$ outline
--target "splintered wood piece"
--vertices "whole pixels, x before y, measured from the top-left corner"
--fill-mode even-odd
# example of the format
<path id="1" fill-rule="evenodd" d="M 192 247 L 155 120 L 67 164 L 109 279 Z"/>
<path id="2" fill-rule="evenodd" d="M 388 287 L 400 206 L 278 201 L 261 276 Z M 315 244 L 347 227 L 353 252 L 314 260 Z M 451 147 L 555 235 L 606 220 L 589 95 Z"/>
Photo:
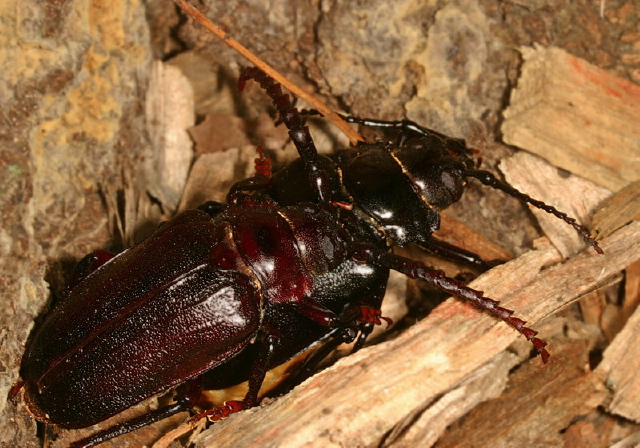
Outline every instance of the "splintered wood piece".
<path id="1" fill-rule="evenodd" d="M 176 211 L 193 158 L 193 144 L 186 130 L 195 124 L 193 91 L 188 79 L 184 76 L 179 68 L 156 60 L 152 66 L 151 76 L 146 99 L 146 124 L 155 155 L 146 167 L 151 174 L 146 177 L 151 181 L 146 186 L 147 190 L 171 211 Z"/>
<path id="2" fill-rule="evenodd" d="M 385 445 L 399 448 L 404 447 L 431 446 L 438 440 L 452 422 L 462 417 L 480 403 L 499 397 L 503 392 L 509 382 L 509 371 L 519 363 L 519 357 L 511 353 L 504 352 L 474 371 L 462 380 L 452 389 L 431 403 L 425 403 L 425 407 L 417 409 L 394 427 L 393 431 L 385 439 Z"/>
<path id="3" fill-rule="evenodd" d="M 524 148 L 545 158 L 555 165 L 580 175 L 614 191 L 640 178 L 640 127 L 637 120 L 640 115 L 640 86 L 610 74 L 560 49 L 535 47 L 522 49 L 524 64 L 517 88 L 512 93 L 510 106 L 504 113 L 505 120 L 502 127 L 504 142 Z"/>
<path id="4" fill-rule="evenodd" d="M 382 438 L 409 414 L 418 408 L 428 409 L 430 404 L 507 347 L 519 335 L 509 327 L 457 300 L 449 299 L 425 319 L 391 341 L 364 349 L 314 376 L 288 394 L 258 408 L 242 412 L 214 425 L 198 439 L 197 446 L 240 446 L 249 447 L 266 446 L 309 447 L 378 445 Z M 471 283 L 471 287 L 486 291 L 486 296 L 502 301 L 503 306 L 516 310 L 516 315 L 534 322 L 552 314 L 590 291 L 640 257 L 640 223 L 634 222 L 602 241 L 603 256 L 589 249 L 564 263 L 540 271 L 543 266 L 559 259 L 559 255 L 548 245 L 542 249 L 530 252 L 490 271 Z M 554 363 L 553 347 L 549 347 Z"/>
<path id="5" fill-rule="evenodd" d="M 624 302 L 622 305 L 624 318 L 628 318 L 640 304 L 640 262 L 635 262 L 626 268 L 625 271 L 624 296 L 625 296 Z"/>
<path id="6" fill-rule="evenodd" d="M 609 447 L 611 448 L 637 448 L 640 444 L 640 431 L 634 433 L 614 444 Z"/>
<path id="7" fill-rule="evenodd" d="M 636 422 L 640 424 L 640 377 L 638 373 L 640 369 L 640 308 L 637 308 L 622 330 L 614 339 L 604 352 L 603 360 L 595 371 L 600 374 L 607 385 L 613 392 L 613 400 L 607 405 L 607 410 L 612 413 Z"/>
<path id="8" fill-rule="evenodd" d="M 247 135 L 246 124 L 244 120 L 238 117 L 225 114 L 207 114 L 202 122 L 197 125 L 190 128 L 189 132 L 194 142 L 196 154 L 201 154 L 217 152 L 227 149 L 250 145 L 251 143 Z M 226 132 L 219 132 L 222 128 Z"/>
<path id="9" fill-rule="evenodd" d="M 625 297 L 623 304 L 619 303 L 622 282 L 626 278 L 622 272 L 611 277 L 608 284 L 582 298 L 579 302 L 580 314 L 583 322 L 588 325 L 598 328 L 605 340 L 609 343 L 620 331 L 624 326 L 630 315 L 625 307 L 627 301 Z"/>
<path id="10" fill-rule="evenodd" d="M 473 446 L 487 447 L 506 446 L 563 446 L 563 431 L 579 416 L 587 415 L 599 406 L 606 397 L 605 387 L 598 376 L 588 369 L 590 345 L 587 341 L 580 339 L 564 340 L 554 353 L 556 360 L 543 368 L 531 363 L 521 366 L 509 379 L 509 387 L 499 398 L 481 404 L 458 425 L 456 425 L 438 441 L 438 448 L 451 448 L 463 446 L 471 439 Z"/>
<path id="11" fill-rule="evenodd" d="M 598 237 L 605 237 L 611 234 L 612 232 L 634 220 L 640 220 L 640 181 L 636 181 L 628 185 L 606 200 L 594 215 L 592 222 L 593 229 Z"/>
<path id="12" fill-rule="evenodd" d="M 502 161 L 499 166 L 509 184 L 523 192 L 552 206 L 574 218 L 580 223 L 589 226 L 588 218 L 599 204 L 611 195 L 610 191 L 587 180 L 576 176 L 562 176 L 556 167 L 551 166 L 544 160 L 523 151 Z M 580 235 L 570 226 L 561 220 L 540 209 L 531 207 L 544 233 L 565 257 L 571 256 L 584 248 L 586 244 Z"/>
<path id="13" fill-rule="evenodd" d="M 252 176 L 255 172 L 254 161 L 256 154 L 256 148 L 251 145 L 238 148 L 233 148 L 223 152 L 205 153 L 198 157 L 194 163 L 187 181 L 179 208 L 179 211 L 195 208 L 209 200 L 221 202 L 225 202 L 227 193 L 240 175 L 244 178 Z"/>

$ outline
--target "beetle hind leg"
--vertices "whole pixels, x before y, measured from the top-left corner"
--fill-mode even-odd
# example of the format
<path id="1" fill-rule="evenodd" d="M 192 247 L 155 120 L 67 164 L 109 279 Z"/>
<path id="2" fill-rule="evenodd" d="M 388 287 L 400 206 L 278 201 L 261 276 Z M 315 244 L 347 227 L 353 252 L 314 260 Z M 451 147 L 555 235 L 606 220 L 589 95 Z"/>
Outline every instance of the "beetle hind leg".
<path id="1" fill-rule="evenodd" d="M 113 426 L 72 444 L 72 448 L 89 448 L 121 435 L 128 433 L 170 417 L 179 413 L 189 411 L 195 404 L 198 400 L 202 391 L 202 377 L 197 377 L 180 386 L 174 403 L 160 408 Z"/>
<path id="2" fill-rule="evenodd" d="M 150 412 L 139 417 L 132 419 L 99 432 L 91 436 L 71 444 L 73 448 L 89 448 L 121 435 L 131 432 L 148 425 L 170 417 L 181 412 L 185 412 L 190 409 L 191 404 L 179 401 L 177 402 Z"/>
<path id="3" fill-rule="evenodd" d="M 256 175 L 260 175 L 270 179 L 272 173 L 271 160 L 265 153 L 262 146 L 257 146 L 258 157 L 254 159 Z"/>

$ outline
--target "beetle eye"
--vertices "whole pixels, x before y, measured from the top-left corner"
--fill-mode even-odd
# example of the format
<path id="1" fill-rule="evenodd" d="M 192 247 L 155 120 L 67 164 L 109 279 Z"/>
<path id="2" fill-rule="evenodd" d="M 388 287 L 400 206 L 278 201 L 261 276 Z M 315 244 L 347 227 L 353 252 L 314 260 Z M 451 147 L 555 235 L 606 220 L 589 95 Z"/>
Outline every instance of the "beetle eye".
<path id="1" fill-rule="evenodd" d="M 219 202 L 215 201 L 208 201 L 197 208 L 205 212 L 211 216 L 211 217 L 215 217 L 216 216 L 224 210 L 225 205 Z"/>
<path id="2" fill-rule="evenodd" d="M 452 191 L 456 188 L 457 184 L 455 178 L 451 172 L 447 170 L 446 170 L 441 173 L 441 178 L 442 182 L 447 189 L 447 190 Z"/>
<path id="3" fill-rule="evenodd" d="M 443 185 L 447 191 L 451 196 L 451 201 L 454 202 L 460 199 L 463 191 L 463 185 L 462 178 L 459 172 L 455 172 L 452 170 L 443 170 L 441 173 L 441 180 Z"/>

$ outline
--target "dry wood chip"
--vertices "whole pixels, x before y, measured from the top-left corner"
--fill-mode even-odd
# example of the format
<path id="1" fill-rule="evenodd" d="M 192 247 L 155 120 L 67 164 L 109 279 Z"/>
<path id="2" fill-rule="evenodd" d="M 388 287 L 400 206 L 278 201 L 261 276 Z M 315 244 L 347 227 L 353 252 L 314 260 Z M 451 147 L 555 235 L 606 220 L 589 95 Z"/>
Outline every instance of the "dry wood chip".
<path id="1" fill-rule="evenodd" d="M 522 48 L 522 53 L 525 61 L 517 87 L 512 93 L 510 106 L 504 113 L 505 119 L 502 129 L 505 142 L 524 148 L 545 158 L 555 165 L 582 176 L 611 190 L 615 191 L 640 178 L 640 127 L 637 120 L 640 115 L 640 86 L 611 74 L 557 48 Z"/>

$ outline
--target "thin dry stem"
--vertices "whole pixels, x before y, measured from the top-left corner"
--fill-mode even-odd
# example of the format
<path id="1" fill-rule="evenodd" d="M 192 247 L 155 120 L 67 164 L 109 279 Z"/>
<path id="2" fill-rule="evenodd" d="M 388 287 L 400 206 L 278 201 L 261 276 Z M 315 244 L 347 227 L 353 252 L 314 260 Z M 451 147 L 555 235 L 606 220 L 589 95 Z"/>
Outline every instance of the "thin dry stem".
<path id="1" fill-rule="evenodd" d="M 339 128 L 349 139 L 352 145 L 364 139 L 337 114 L 316 97 L 303 90 L 253 53 L 236 40 L 227 35 L 227 33 L 202 14 L 186 0 L 173 0 L 175 4 L 191 17 L 230 47 L 236 51 L 250 62 L 270 76 L 287 89 L 295 96 L 305 101 L 313 108 L 317 110 L 325 117 Z"/>

